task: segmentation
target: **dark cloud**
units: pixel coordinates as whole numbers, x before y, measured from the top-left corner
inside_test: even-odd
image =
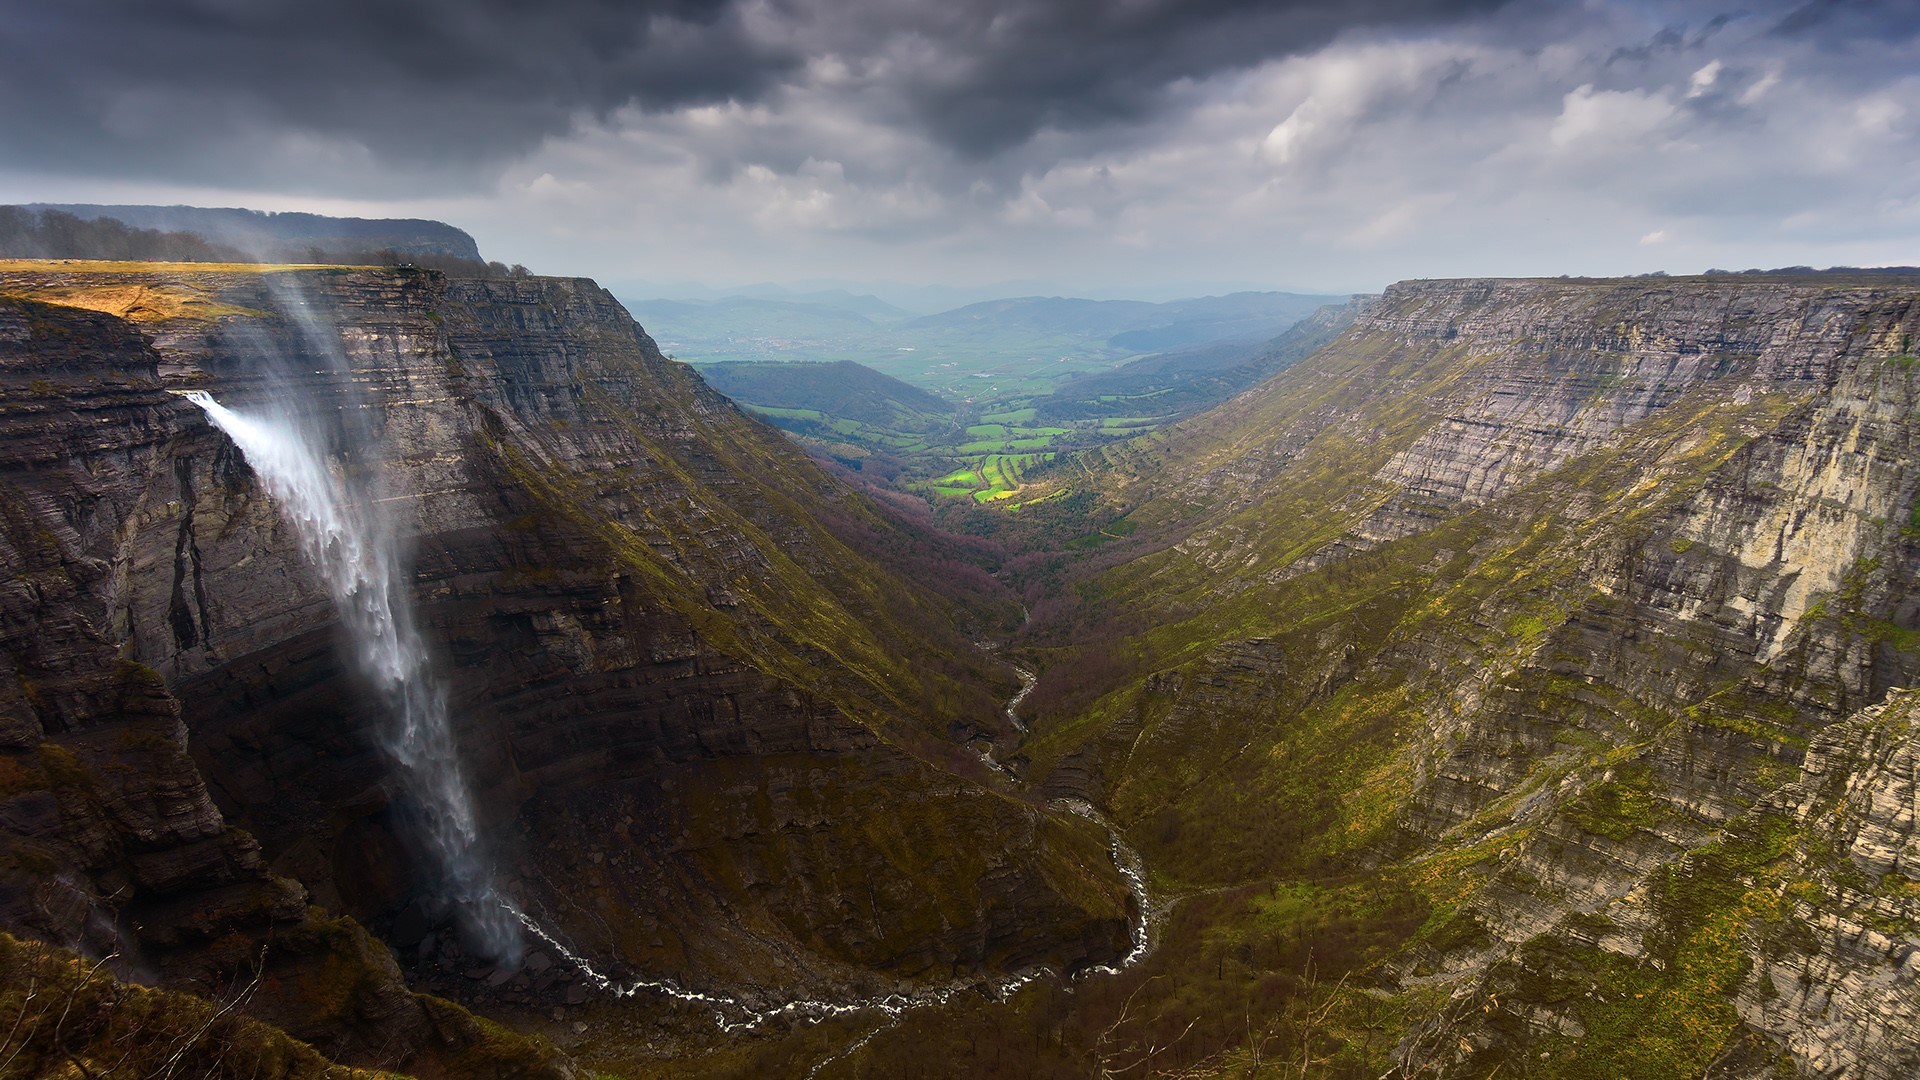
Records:
[[[1860,42],[1891,39],[1905,42],[1920,36],[1920,19],[1911,0],[1814,0],[1794,7],[1776,22],[1771,32],[1782,37],[1805,39],[1843,48]]]
[[[936,139],[973,157],[985,156],[1025,142],[1041,129],[1078,130],[1145,118],[1159,109],[1168,86],[1318,49],[1346,30],[1389,26],[1415,30],[1481,15],[1506,5],[1506,0],[1153,0],[1123,3],[1108,0],[1016,0],[910,9],[867,22],[892,34],[936,40],[940,56],[920,70],[900,73],[900,91]]]
[[[1169,85],[1316,48],[1350,27],[1428,26],[1500,7],[1505,0],[1019,0],[898,3],[893,0],[413,0],[66,0],[62,3],[10,4],[0,48],[0,156],[41,170],[82,174],[134,170],[172,181],[360,188],[378,174],[485,182],[475,173],[620,106],[658,110],[702,103],[763,100],[814,57],[829,56],[874,72],[873,96],[939,142],[977,159],[1025,142],[1042,129],[1082,130],[1144,117],[1159,108]]]
[[[143,169],[191,180],[250,179],[249,147],[264,157],[276,153],[271,136],[363,147],[381,165],[446,173],[496,161],[570,128],[576,117],[630,104],[656,108],[758,96],[802,61],[791,49],[752,38],[729,0],[669,0],[640,4],[603,0],[328,0],[68,0],[59,4],[10,4],[0,45],[0,149],[13,163],[82,171]]]

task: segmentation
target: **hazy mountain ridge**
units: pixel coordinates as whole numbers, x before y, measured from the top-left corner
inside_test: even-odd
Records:
[[[729,297],[698,303],[637,299],[628,302],[637,317],[653,328],[676,358],[707,363],[734,360],[853,360],[920,387],[963,398],[1003,400],[1045,392],[1055,381],[1109,368],[1139,353],[1232,338],[1264,338],[1280,332],[1333,298],[1281,293],[1245,293],[1161,303],[1025,296],[984,302],[913,318],[870,297]]]
[[[1045,335],[1071,334],[1097,341],[1119,352],[1147,352],[1210,341],[1275,333],[1309,314],[1330,298],[1279,293],[1242,293],[1225,296],[1155,303],[1114,300],[1103,301],[1056,297],[1023,297],[979,303],[911,321],[907,327],[962,336],[1018,328]]]
[[[1322,306],[1275,338],[1259,342],[1228,342],[1161,353],[1130,362],[1108,372],[1083,376],[1063,383],[1036,405],[1041,420],[1069,419],[1126,412],[1175,418],[1216,404],[1267,379],[1328,343],[1363,310],[1371,298],[1356,298],[1344,304]]]

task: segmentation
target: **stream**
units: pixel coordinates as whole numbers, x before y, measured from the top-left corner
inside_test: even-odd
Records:
[[[1114,976],[1142,961],[1152,949],[1157,913],[1149,897],[1143,860],[1108,818],[1084,799],[1054,799],[1047,804],[1050,809],[1074,815],[1099,825],[1108,835],[1110,856],[1133,896],[1129,951],[1115,964],[1093,966],[1068,974],[1050,966],[1039,966],[1000,976],[980,976],[910,991],[842,1000],[800,998],[761,1008],[732,995],[686,989],[671,981],[640,978],[620,982],[598,971],[589,960],[570,949],[536,919],[509,903],[506,910],[531,934],[575,967],[589,987],[621,999],[647,993],[711,1009],[716,1023],[722,1032],[754,1029],[777,1019],[798,1019],[811,1022],[868,1011],[880,1012],[888,1019],[854,1043],[815,1065],[815,1071],[858,1048],[909,1011],[945,1004],[961,993],[974,992],[1001,1002],[1025,985],[1047,977],[1077,980],[1093,976]],[[1006,702],[1005,715],[1022,735],[1030,730],[1016,710],[1037,684],[1036,674],[1015,665],[1022,687]],[[981,756],[1003,775],[1019,782],[1013,773],[994,758],[990,747]]]

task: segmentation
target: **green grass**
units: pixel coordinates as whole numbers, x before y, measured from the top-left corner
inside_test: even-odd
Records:
[[[1052,457],[1046,454],[1020,454],[988,453],[969,464],[915,485],[915,489],[943,498],[967,498],[978,504],[1007,500],[1018,493],[1027,470]]]

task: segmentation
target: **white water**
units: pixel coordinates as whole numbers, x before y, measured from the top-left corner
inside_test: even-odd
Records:
[[[1037,676],[1031,671],[1017,665],[1012,665],[1021,682],[1021,688],[1006,704],[1004,712],[1007,718],[1021,734],[1029,733],[1028,725],[1018,714],[1017,710],[1024,700],[1037,686]]]
[[[421,837],[437,862],[443,899],[457,904],[462,926],[478,950],[506,966],[517,966],[523,948],[518,919],[494,888],[490,866],[481,854],[474,812],[456,756],[444,689],[432,673],[429,654],[415,627],[410,597],[402,581],[399,532],[371,495],[350,483],[295,414],[247,415],[223,406],[202,391],[185,393],[238,447],[297,534],[304,554],[320,573],[338,615],[351,640],[353,666],[379,697],[385,714],[376,726],[383,748],[396,765],[407,796],[421,819]]]
[[[1118,871],[1129,886],[1139,910],[1130,927],[1131,949],[1116,965],[1103,965],[1087,969],[1080,974],[1099,974],[1116,975],[1145,958],[1151,950],[1156,910],[1151,903],[1147,889],[1144,862],[1139,853],[1125,843],[1119,830],[1089,802],[1077,799],[1056,799],[1050,805],[1094,822],[1106,830],[1109,838],[1110,854]]]
[[[1002,1000],[1021,987],[1052,972],[1052,968],[1035,968],[997,978],[980,977],[916,990],[839,1001],[801,998],[766,1007],[756,1007],[742,999],[728,994],[687,990],[670,981],[639,978],[620,983],[599,972],[588,960],[568,948],[531,917],[516,909],[512,911],[527,931],[559,953],[577,969],[594,988],[622,999],[649,992],[674,1000],[713,1008],[716,1025],[724,1032],[755,1028],[777,1019],[790,1018],[816,1022],[832,1017],[875,1010],[894,1018],[913,1009],[942,1004],[964,992],[973,991]]]
[[[715,1024],[724,1032],[756,1028],[771,1021],[788,1018],[812,1022],[873,1010],[895,1019],[915,1009],[945,1004],[961,994],[972,991],[1002,1002],[1025,985],[1062,973],[1045,965],[998,977],[977,977],[910,991],[836,1001],[802,998],[760,1008],[732,995],[688,990],[670,981],[639,978],[625,982],[614,981],[552,935],[539,922],[516,908],[511,910],[527,931],[569,961],[593,988],[621,999],[647,993],[713,1009]],[[1141,912],[1130,927],[1134,946],[1118,965],[1098,965],[1074,973],[1075,980],[1091,975],[1116,975],[1145,957],[1149,948],[1148,905],[1138,857],[1110,830],[1113,852],[1123,877],[1133,886]],[[1096,814],[1056,804],[1059,808],[1103,822]]]

